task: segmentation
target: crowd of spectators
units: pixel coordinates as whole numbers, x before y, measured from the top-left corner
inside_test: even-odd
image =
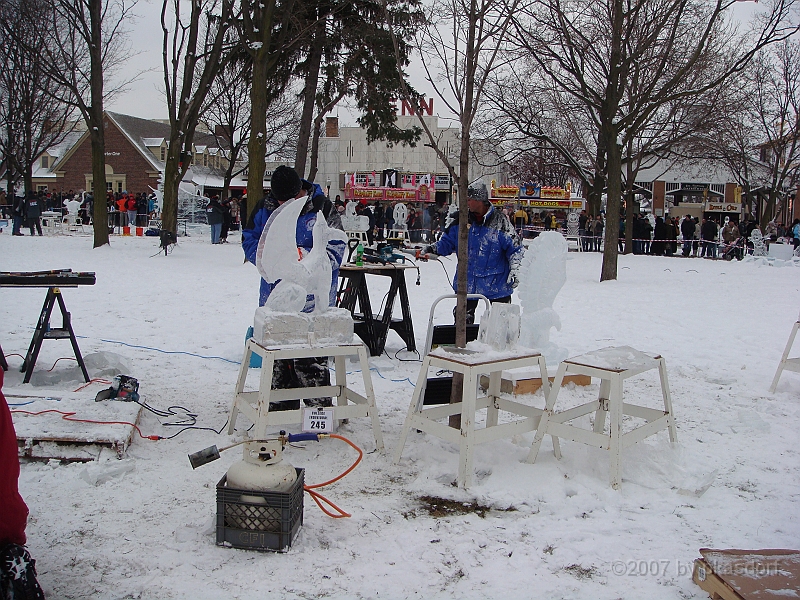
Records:
[[[446,224],[447,211],[449,205],[445,203],[403,203],[408,211],[405,223],[409,241],[413,243],[431,243],[439,239]],[[369,223],[367,232],[369,244],[391,237],[392,232],[403,228],[395,219],[395,208],[398,202],[375,202],[371,204],[361,200],[356,207],[356,215],[365,216],[369,219]],[[346,202],[337,194],[333,203],[339,213],[343,215],[346,209]]]

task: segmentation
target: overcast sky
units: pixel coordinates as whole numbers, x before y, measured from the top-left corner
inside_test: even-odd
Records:
[[[119,95],[105,106],[109,111],[150,119],[167,119],[167,113],[163,95],[164,83],[162,60],[161,56],[162,38],[160,16],[162,4],[161,0],[140,0],[135,9],[138,19],[129,25],[129,38],[132,48],[132,56],[119,75],[129,77],[138,72],[147,71],[128,87],[128,91]],[[433,92],[429,84],[422,79],[422,67],[412,68],[412,84],[424,95],[430,96]],[[735,8],[735,15],[745,22],[758,8],[758,4],[751,2],[739,2]],[[339,114],[343,125],[352,125],[354,117],[344,109],[340,109]],[[434,110],[442,116],[444,107],[441,102],[435,102]]]

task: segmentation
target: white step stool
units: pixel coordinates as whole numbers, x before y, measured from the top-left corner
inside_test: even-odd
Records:
[[[677,438],[664,357],[644,353],[627,346],[606,348],[567,359],[560,364],[528,457],[528,462],[535,462],[543,437],[547,435],[579,442],[610,451],[610,478],[612,488],[618,489],[621,482],[621,452],[623,448],[630,446],[663,429],[668,429],[670,442],[675,442]],[[566,373],[582,374],[599,378],[601,382],[598,400],[581,405],[565,411],[554,413],[554,406]],[[664,404],[664,411],[623,402],[623,380],[652,369],[658,369]],[[590,431],[565,423],[595,411],[594,430]],[[647,423],[623,434],[622,429],[623,414],[644,419]],[[606,411],[610,413],[610,434],[604,433]],[[554,443],[554,453],[557,458],[561,458],[560,447]]]
[[[311,346],[306,344],[282,348],[264,347],[251,338],[247,342],[236,385],[234,398],[229,417],[228,435],[233,433],[238,413],[242,413],[255,425],[252,434],[253,439],[265,438],[269,426],[303,423],[302,409],[269,412],[269,402],[308,398],[310,391],[314,397],[337,396],[337,403],[334,409],[334,420],[368,416],[371,420],[377,449],[383,451],[384,447],[370,374],[366,348],[362,343]],[[272,389],[273,366],[276,360],[314,357],[329,356],[334,357],[335,371],[335,385],[309,388]],[[366,396],[360,395],[347,386],[346,361],[347,356],[358,356]],[[244,391],[245,384],[252,353],[263,357],[258,391]]]
[[[414,428],[436,436],[459,446],[458,486],[466,489],[472,482],[474,445],[503,438],[507,438],[536,429],[543,410],[511,400],[500,391],[501,375],[504,370],[539,365],[546,398],[549,386],[545,358],[537,351],[517,348],[504,356],[499,354],[492,358],[485,354],[459,348],[440,348],[432,351],[424,357],[420,372],[394,457],[395,465],[399,462],[410,429]],[[441,405],[423,410],[424,391],[429,368],[447,369],[464,375],[462,402],[458,403]],[[489,373],[489,387],[485,396],[477,397],[479,375]],[[455,414],[461,414],[461,426],[460,431],[438,421]],[[486,427],[478,430],[474,429],[477,410],[487,409]],[[500,410],[525,418],[508,423],[498,424],[498,414]]]
[[[774,393],[778,384],[781,375],[784,369],[795,372],[800,372],[800,357],[789,358],[788,356],[794,343],[797,333],[800,328],[800,315],[793,327],[786,345],[781,359],[771,385],[769,389],[770,393]]]
[[[407,229],[390,229],[386,239],[400,239],[405,241],[409,241],[409,235]]]

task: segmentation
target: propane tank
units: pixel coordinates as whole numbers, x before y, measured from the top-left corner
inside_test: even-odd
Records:
[[[297,479],[296,470],[292,465],[282,460],[282,442],[278,440],[262,442],[248,442],[244,444],[242,461],[234,463],[227,472],[227,486],[244,490],[284,492],[288,491]],[[252,502],[259,501],[258,497],[248,497],[242,501]]]

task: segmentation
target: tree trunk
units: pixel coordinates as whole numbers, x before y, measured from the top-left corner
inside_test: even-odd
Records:
[[[602,207],[602,196],[606,181],[605,173],[606,161],[606,157],[605,144],[601,136],[598,136],[598,143],[595,162],[594,177],[593,184],[589,190],[587,202],[588,214],[591,216],[598,216]]]
[[[317,19],[310,53],[307,60],[307,71],[305,79],[305,88],[303,94],[303,106],[295,160],[295,169],[301,177],[304,177],[305,169],[308,156],[309,141],[311,134],[316,102],[316,94],[325,39],[325,23],[324,19]],[[314,180],[310,174],[308,180]]]
[[[253,61],[253,66],[251,94],[251,133],[248,145],[248,157],[249,161],[247,194],[248,198],[247,207],[248,214],[242,216],[242,222],[247,223],[249,219],[249,214],[264,195],[263,181],[266,168],[265,160],[266,144],[267,79],[269,59],[266,48],[262,47],[256,54]]]
[[[309,171],[308,176],[308,180],[313,182],[317,174],[318,170],[319,141],[321,136],[322,128],[322,115],[317,119],[315,119],[312,140]]]
[[[615,124],[620,100],[620,67],[622,59],[623,11],[622,0],[613,0],[612,9],[612,20],[610,66],[605,100],[601,109],[601,129],[599,138],[604,141],[607,159],[606,165],[607,191],[605,242],[600,281],[617,279],[617,268],[621,185],[621,157],[622,149],[618,142],[619,130]]]
[[[180,175],[181,167],[180,163],[182,146],[179,138],[170,139],[168,147],[163,177],[162,216],[161,214],[162,227],[162,231],[168,231],[177,234],[177,227],[178,197],[181,174]]]
[[[469,25],[464,64],[465,78],[463,109],[460,120],[461,126],[458,184],[459,225],[458,236],[456,288],[457,299],[455,319],[456,347],[466,347],[466,315],[468,259],[468,188],[470,180],[469,165],[471,130],[474,109],[475,75],[475,46],[477,22],[478,17],[476,2],[471,0],[468,16]],[[463,375],[454,373],[450,403],[461,402],[463,398]],[[455,428],[461,428],[461,414],[449,416],[449,426]]]
[[[621,184],[621,149],[618,144],[609,142],[607,153],[608,158],[607,163],[608,170],[607,189],[606,220],[604,235],[604,245],[603,258],[600,281],[617,280],[617,270],[618,248]],[[609,133],[614,136],[610,139],[616,140],[616,131],[609,126]]]
[[[90,137],[92,156],[93,192],[93,222],[94,244],[95,248],[109,243],[108,209],[106,199],[106,190],[104,140],[102,121],[98,131],[91,130]]]
[[[90,49],[90,93],[92,105],[88,107],[92,156],[93,194],[95,200],[94,207],[93,248],[109,244],[109,233],[107,211],[105,201],[100,202],[96,201],[105,198],[106,190],[105,163],[103,89],[103,52],[105,48],[102,35],[103,0],[90,0],[89,8],[90,14],[91,42]]]

